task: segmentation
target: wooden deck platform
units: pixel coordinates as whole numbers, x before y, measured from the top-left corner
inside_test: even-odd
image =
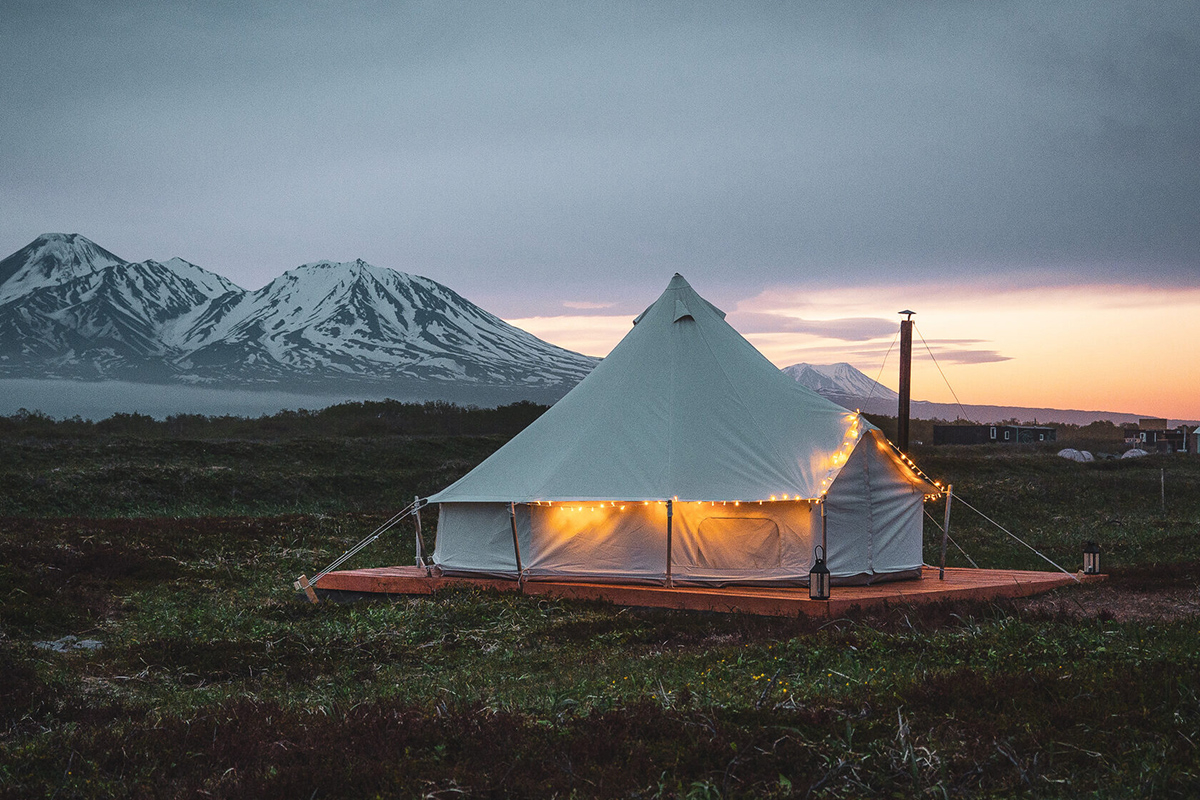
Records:
[[[867,586],[834,586],[829,601],[810,601],[807,588],[731,587],[669,587],[648,585],[543,581],[527,581],[520,585],[513,580],[455,577],[428,577],[425,570],[411,565],[330,572],[313,585],[319,590],[410,595],[430,594],[444,587],[468,585],[483,588],[563,598],[607,601],[619,605],[781,616],[839,616],[857,606],[863,608],[957,600],[985,600],[1033,595],[1076,582],[1071,575],[1035,571],[947,568],[945,580],[939,580],[936,568],[924,568],[922,578]],[[1078,576],[1089,583],[1105,576]]]

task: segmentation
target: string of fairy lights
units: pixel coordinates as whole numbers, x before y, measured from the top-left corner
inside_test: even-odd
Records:
[[[898,458],[919,477],[939,489],[936,494],[926,496],[926,500],[935,500],[941,498],[945,491],[941,481],[934,480],[919,468],[914,461],[910,458],[893,443],[889,441],[885,440],[896,457]]]
[[[848,423],[841,444],[829,455],[829,466],[822,479],[817,497],[809,497],[799,494],[783,493],[756,500],[696,500],[680,501],[677,495],[668,500],[564,500],[556,501],[544,500],[528,501],[526,505],[537,507],[554,508],[564,512],[583,513],[620,512],[641,507],[665,506],[669,502],[699,506],[720,507],[762,506],[766,503],[805,503],[812,505],[823,502],[837,476],[848,461],[862,434],[860,428],[863,419],[860,411],[846,416]],[[926,495],[926,501],[940,498],[944,490],[940,481],[934,480],[921,470],[914,461],[888,440],[883,439],[894,455],[917,476],[939,490],[936,494]]]

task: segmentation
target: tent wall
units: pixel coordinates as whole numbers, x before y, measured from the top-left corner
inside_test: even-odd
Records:
[[[496,503],[444,503],[439,506],[438,529],[433,560],[447,574],[469,574],[517,578],[509,505]],[[517,506],[518,538],[524,560],[530,545],[529,516],[522,506]]]
[[[633,503],[610,505],[595,502],[529,507],[534,530],[529,576],[535,578],[560,579],[568,578],[611,579],[632,582],[661,581],[665,573],[666,521],[666,505]]]
[[[678,502],[672,505],[672,577],[676,583],[716,585],[730,583],[807,584],[815,546],[821,542],[820,507],[808,501],[736,503]],[[828,564],[837,584],[865,583],[918,576],[922,565],[923,500],[927,486],[899,463],[878,431],[870,431],[855,448],[826,496]],[[667,512],[665,502],[582,502],[515,506],[524,577],[559,580],[611,580],[660,583],[666,578]],[[507,503],[441,503],[434,562],[446,573],[517,577],[509,507]]]
[[[813,546],[820,541],[820,515],[818,507],[806,501],[793,502],[725,504],[693,503],[678,504],[673,527],[673,576],[677,582],[710,584],[737,583],[806,584],[812,564]]]
[[[770,582],[776,584],[806,582],[812,563],[813,546],[820,540],[820,511],[806,502],[762,503],[674,503],[672,522],[672,577],[677,582],[703,584]],[[584,503],[517,506],[518,533],[525,578],[620,581],[661,583],[666,577],[667,514],[665,502]],[[441,503],[434,562],[447,574],[474,574],[517,577],[508,505],[491,503]]]
[[[878,431],[870,431],[852,453],[827,495],[827,519],[828,565],[835,582],[843,584],[875,582],[882,579],[895,579],[919,576],[922,563],[923,503],[927,486],[899,463]]]

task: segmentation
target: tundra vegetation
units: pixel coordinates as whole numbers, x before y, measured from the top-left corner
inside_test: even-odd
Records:
[[[290,586],[295,576],[323,566],[413,498],[440,488],[471,468],[544,409],[526,404],[493,410],[369,403],[255,419],[121,416],[95,423],[19,414],[0,421],[0,797],[522,797],[1197,796],[1200,787],[1200,457],[1170,456],[1076,464],[1038,447],[916,448],[917,462],[971,503],[1069,569],[1078,569],[1084,540],[1099,540],[1109,581],[1021,601],[888,608],[832,620],[782,619],[637,609],[475,591],[309,605]],[[955,508],[952,535],[983,567],[1050,568],[973,512]],[[405,525],[356,558],[355,566],[413,562],[412,528]],[[940,534],[928,524],[926,560],[935,560]],[[1066,429],[1054,448],[1073,444]],[[967,564],[953,547],[948,563]]]

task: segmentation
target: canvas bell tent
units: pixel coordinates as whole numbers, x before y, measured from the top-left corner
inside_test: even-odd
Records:
[[[505,576],[510,578],[704,584],[756,583],[805,585],[824,529],[829,568],[838,583],[918,577],[922,563],[923,500],[939,489],[918,473],[865,419],[817,395],[782,373],[726,322],[723,313],[702,298],[677,274],[659,299],[636,319],[632,329],[594,371],[540,418],[459,481],[428,499],[440,507],[434,562],[445,574]]]

